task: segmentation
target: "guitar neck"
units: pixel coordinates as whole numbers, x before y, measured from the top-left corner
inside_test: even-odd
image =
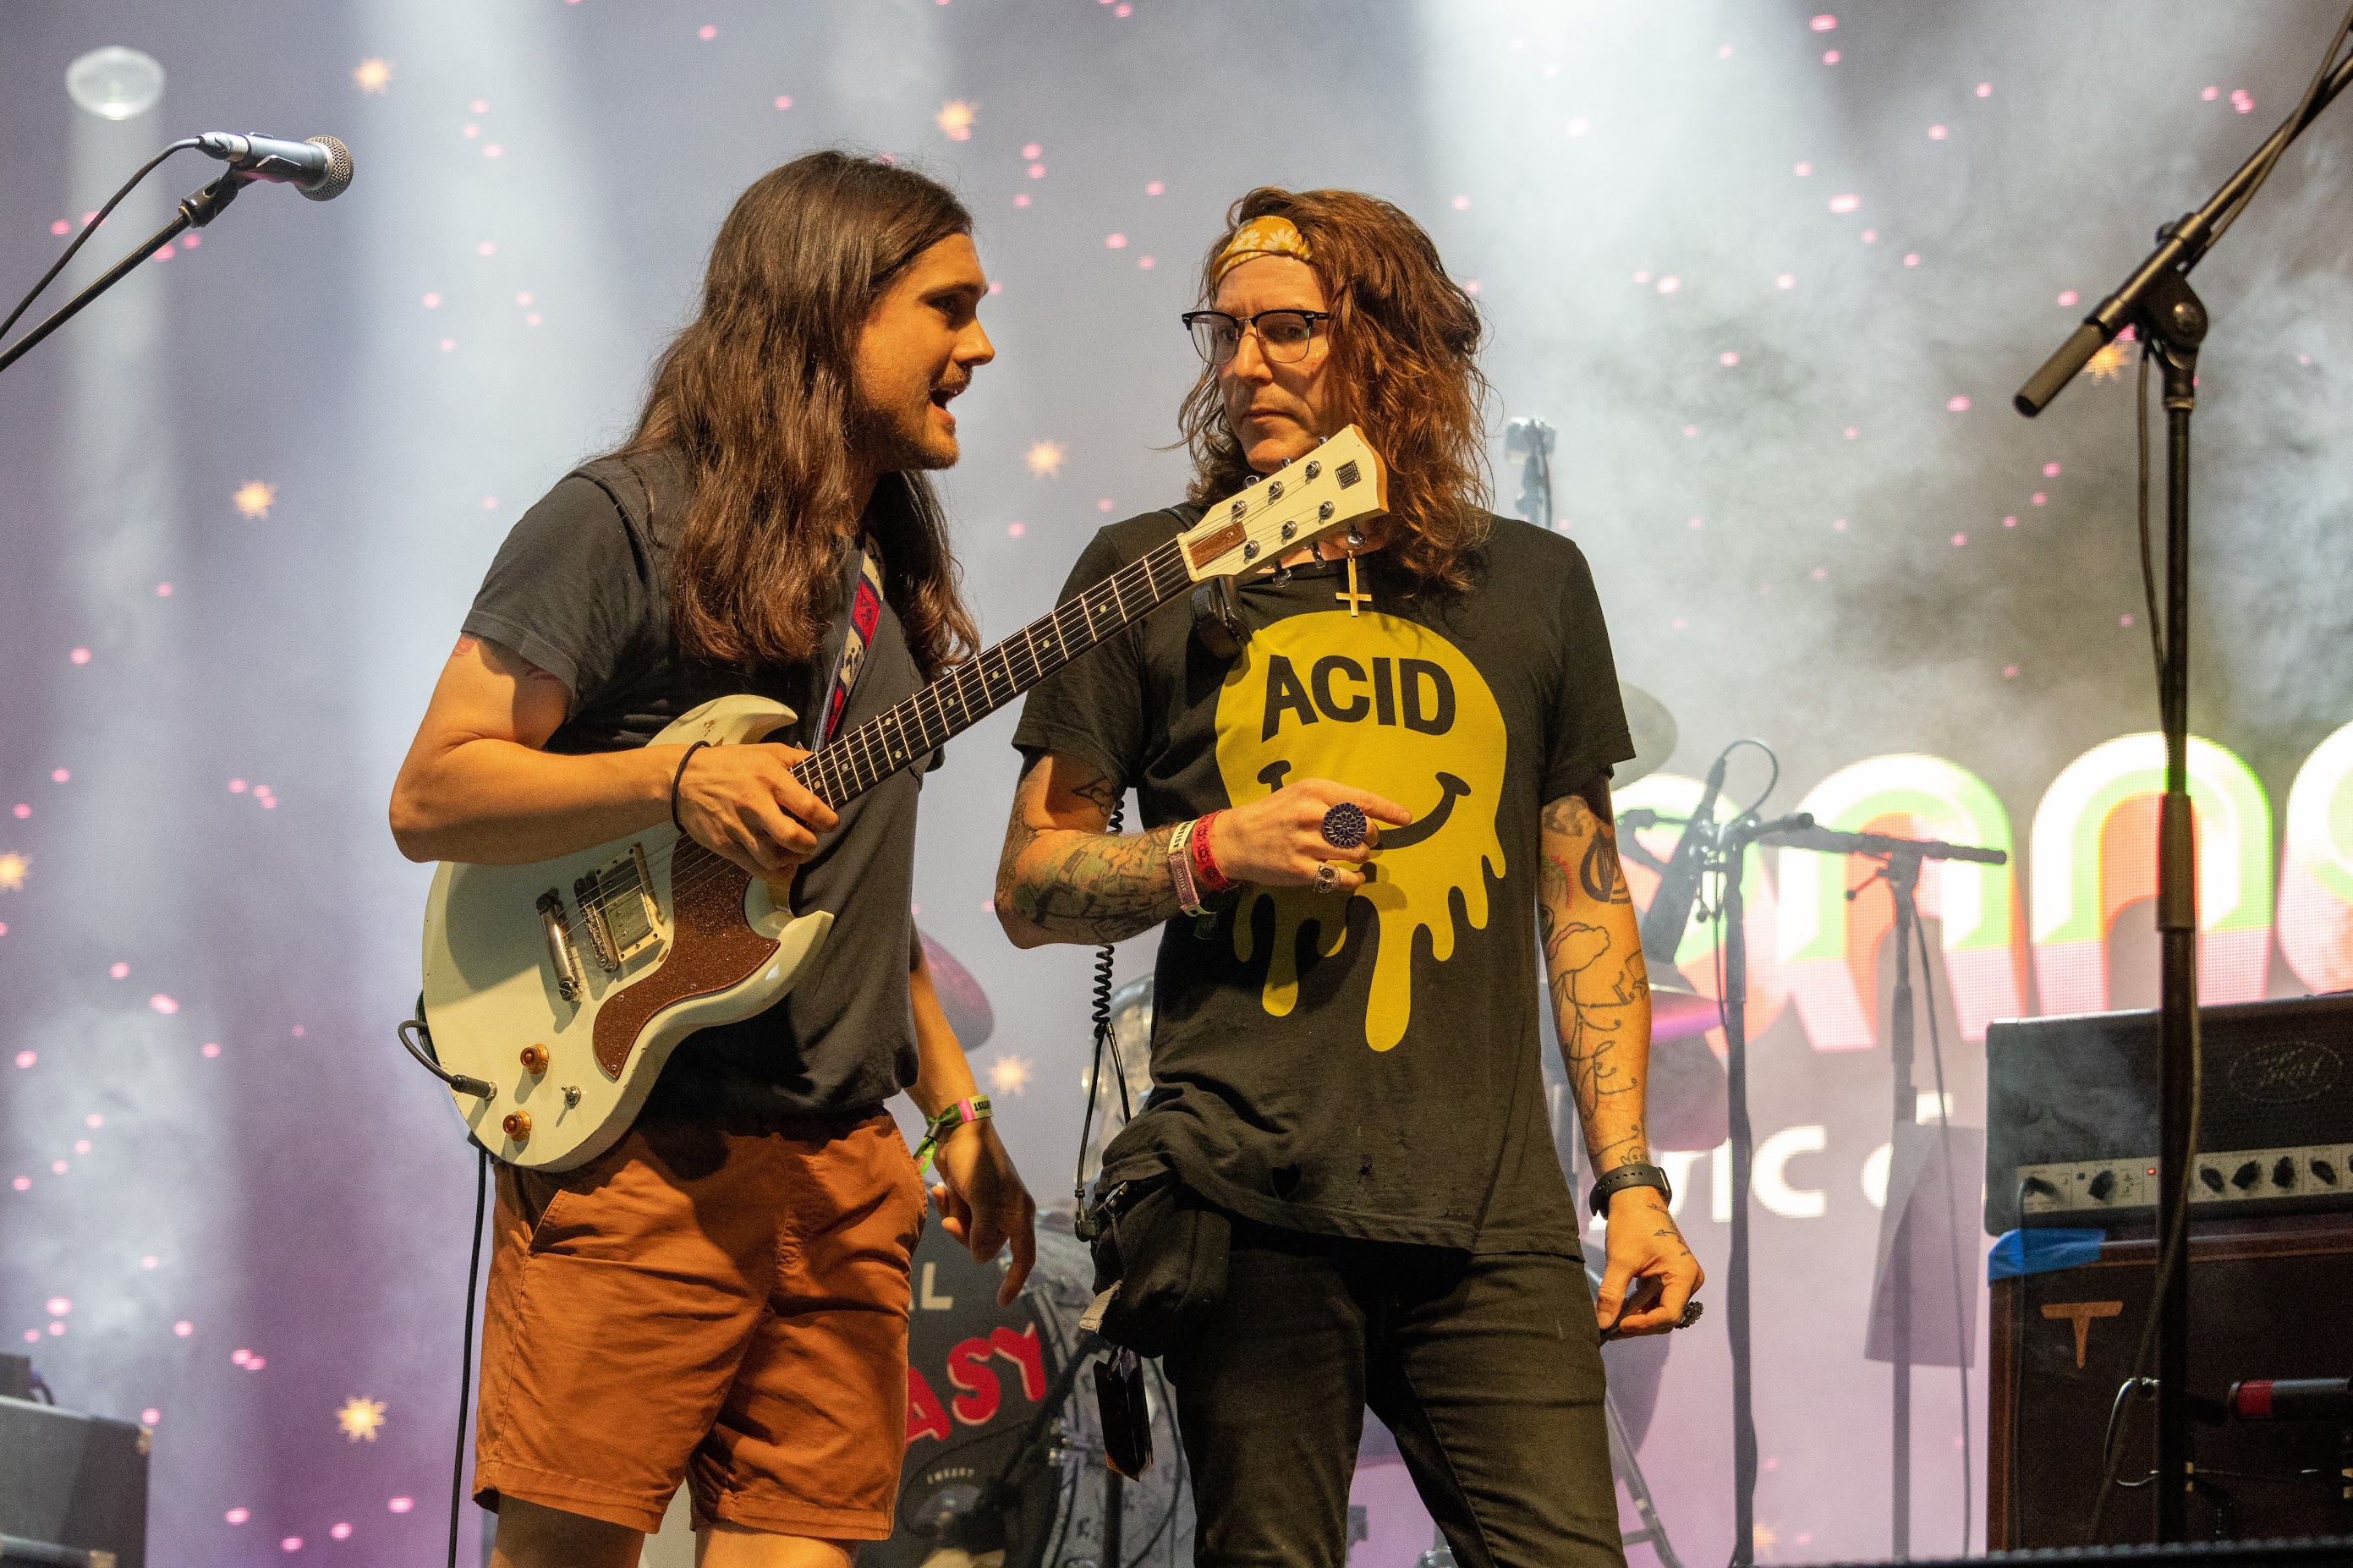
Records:
[[[836,810],[1020,696],[1045,678],[1139,620],[1192,582],[1179,542],[1172,540],[892,707],[889,710],[831,741],[792,770],[804,784]]]

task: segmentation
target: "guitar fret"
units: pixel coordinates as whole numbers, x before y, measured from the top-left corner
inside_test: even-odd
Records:
[[[927,685],[883,713],[844,734],[795,769],[796,775],[836,810],[987,717],[1042,679],[1152,611],[1191,581],[1181,544],[1173,539]]]

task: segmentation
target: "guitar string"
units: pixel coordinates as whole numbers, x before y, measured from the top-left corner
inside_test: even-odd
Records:
[[[838,799],[843,805],[908,766],[914,759],[992,713],[1070,661],[1069,630],[1058,626],[1043,656],[1038,651],[1035,627],[1079,612],[1083,631],[1088,603],[1111,587],[1113,607],[1123,616],[1119,626],[1101,633],[1096,641],[1114,634],[1172,597],[1176,586],[1162,589],[1158,580],[1164,569],[1183,563],[1173,540],[1034,623],[794,766],[795,776],[807,785],[815,775],[830,771],[831,780],[818,779],[811,791],[821,798],[844,785],[839,759],[820,769],[810,766],[839,752],[849,759],[850,788]],[[676,854],[689,843],[711,860],[672,880],[672,901],[713,878],[742,868],[688,837],[656,853]],[[950,718],[944,699],[932,703],[944,732],[937,742],[930,739],[931,721],[922,716],[922,700],[948,686],[955,689],[955,705],[963,721]],[[1027,639],[1031,673],[1025,680],[1015,668],[1009,647],[1018,638]],[[999,699],[985,665],[994,656],[1012,689]],[[975,718],[976,699],[963,689],[967,676],[977,676],[986,710]],[[1134,589],[1151,594],[1151,600],[1128,615],[1124,599]],[[923,744],[906,745],[908,721],[913,720]],[[896,723],[901,741],[896,752],[882,733]]]
[[[1166,603],[1192,575],[1162,590],[1158,579],[1163,567],[1186,565],[1180,534],[1066,602],[793,766],[795,777],[832,805],[844,805],[907,767],[917,753],[935,748],[990,715],[1034,685]],[[673,916],[677,900],[740,866],[683,835],[670,846],[650,852],[670,857]],[[1076,614],[1083,635],[1092,624],[1084,613],[1107,590],[1121,621],[1071,655],[1064,616]],[[590,901],[610,932],[614,901],[636,895],[644,886],[633,879],[632,885],[607,889],[600,886],[581,904],[585,921]],[[1229,500],[1225,526],[1249,523],[1282,504],[1278,496],[1234,513]],[[986,666],[994,656],[1012,689],[997,700]],[[967,676],[977,676],[986,710],[977,719],[964,687]],[[690,846],[707,860],[679,877],[676,858]],[[1032,672],[1026,681],[1017,673],[1012,650],[1017,640],[1024,643]],[[921,710],[929,697],[944,731],[938,742],[929,740],[930,723]],[[1124,603],[1126,588],[1152,593],[1152,600],[1129,615]],[[558,923],[576,948],[580,934],[559,900]],[[828,793],[840,791],[845,756],[854,788],[832,800]],[[950,719],[942,690],[952,690],[962,723]],[[906,748],[906,725],[913,720],[923,746]],[[896,724],[901,746],[895,757],[884,732]],[[1039,657],[1037,633],[1050,626],[1047,654]]]
[[[795,775],[830,804],[844,804],[902,769],[923,751],[933,749],[987,716],[1033,685],[1163,604],[1190,575],[1162,588],[1160,578],[1167,568],[1184,566],[1181,539],[1172,539],[938,679],[793,767]],[[673,858],[681,846],[692,842],[711,860],[672,881],[672,900],[735,867],[733,863],[688,837],[668,847]],[[1071,652],[1071,627],[1064,622],[1075,617],[1080,636],[1091,631],[1090,608],[1100,616],[1106,590],[1121,624],[1100,633],[1076,654]],[[1281,504],[1270,499],[1228,521],[1248,522]],[[1151,601],[1128,614],[1125,600],[1135,590],[1151,595]],[[976,700],[987,707],[976,718],[976,696],[965,685],[973,678],[980,682]],[[938,742],[930,738],[934,721],[923,713],[927,701],[943,732]],[[905,742],[911,721],[923,744],[909,748]],[[1016,668],[1016,658],[1027,658],[1031,673],[1025,679]],[[895,753],[886,734],[895,725],[901,740]],[[998,678],[1013,687],[1000,698],[995,688]],[[993,679],[988,667],[993,658],[1003,675]],[[612,896],[628,896],[635,889],[619,889]],[[607,907],[600,889],[599,909]]]

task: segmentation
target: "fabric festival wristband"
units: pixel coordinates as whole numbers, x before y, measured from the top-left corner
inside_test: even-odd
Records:
[[[714,743],[708,741],[699,741],[691,744],[681,758],[674,775],[670,794],[670,818],[674,828],[682,834],[684,830],[678,816],[679,793],[686,768],[695,752]]]
[[[1182,912],[1197,918],[1205,913],[1194,880],[1191,842],[1198,826],[1198,820],[1187,820],[1177,825],[1172,837],[1167,853],[1168,863]]]
[[[919,1170],[929,1163],[942,1140],[961,1126],[994,1118],[991,1102],[987,1096],[976,1096],[955,1102],[929,1120],[925,1135],[914,1153],[914,1161]]]
[[[1208,894],[1218,894],[1229,890],[1234,885],[1217,864],[1211,840],[1212,825],[1223,812],[1214,811],[1199,818],[1196,824],[1190,841],[1192,868],[1198,889]]]

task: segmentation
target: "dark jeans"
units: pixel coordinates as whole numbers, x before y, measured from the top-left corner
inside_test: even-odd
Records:
[[[1556,1568],[1567,1564],[1623,1564],[1604,1413],[1603,1368],[1582,1261],[1542,1255],[1469,1255],[1422,1247],[1310,1236],[1236,1221],[1226,1296],[1166,1359],[1198,1510],[1198,1563],[1203,1568],[1342,1568],[1346,1559],[1346,1505],[1366,1405],[1392,1430],[1417,1488],[1463,1568]]]

